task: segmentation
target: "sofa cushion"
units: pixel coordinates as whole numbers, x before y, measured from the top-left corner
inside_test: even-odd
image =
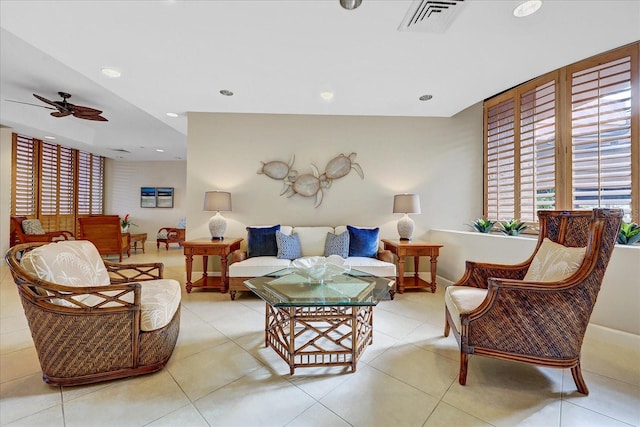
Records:
[[[294,227],[293,232],[298,233],[301,245],[301,252],[303,257],[314,256],[323,256],[326,238],[326,233],[334,231],[333,227],[325,226],[311,226],[307,227]]]
[[[347,229],[349,233],[350,242],[349,247],[349,256],[362,257],[376,257],[378,249],[378,242],[379,228],[375,228],[371,229],[367,228],[359,228],[347,225]]]
[[[384,277],[396,277],[396,268],[395,264],[379,260],[377,258],[367,257],[348,257],[345,261],[345,265],[349,266],[353,269],[357,270],[377,276]]]
[[[239,262],[235,262],[229,265],[229,277],[259,277],[290,266],[291,261],[287,259],[279,259],[275,256],[263,256],[259,257],[252,257]]]
[[[488,290],[486,289],[464,286],[447,286],[445,293],[445,304],[451,316],[457,331],[461,331],[461,324],[460,315],[471,312],[481,304],[486,297]]]
[[[264,227],[247,227],[246,229],[248,233],[247,244],[247,257],[270,256],[277,256],[277,246],[275,232],[280,230],[280,225],[274,225],[276,226]]]
[[[284,234],[279,231],[276,231],[277,257],[279,259],[287,259],[292,260],[301,257],[301,250],[300,241],[297,233],[293,233],[291,236]]]
[[[561,281],[573,275],[580,267],[584,259],[586,247],[566,247],[560,244],[554,242],[547,238],[544,238],[543,242],[533,259],[523,280],[527,281],[546,282],[552,282]]]
[[[24,219],[21,224],[23,232],[28,235],[41,235],[46,233],[42,226],[40,221],[37,219]]]
[[[347,258],[349,255],[349,231],[345,231],[339,234],[335,234],[330,232],[326,234],[325,244],[324,249],[324,256],[328,257],[332,255],[337,255],[343,258]]]

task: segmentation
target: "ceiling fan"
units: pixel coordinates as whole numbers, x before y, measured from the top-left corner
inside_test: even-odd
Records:
[[[63,92],[57,92],[63,98],[62,101],[51,101],[37,94],[33,94],[34,97],[47,104],[51,105],[51,107],[41,105],[9,100],[10,101],[54,110],[58,110],[51,113],[51,116],[56,117],[65,117],[71,115],[81,119],[97,121],[108,121],[107,119],[101,116],[102,111],[88,107],[72,104],[67,101],[71,96],[70,94]]]

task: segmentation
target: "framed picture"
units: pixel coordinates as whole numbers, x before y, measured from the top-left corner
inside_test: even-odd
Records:
[[[146,208],[156,208],[156,187],[141,187],[141,207]]]
[[[173,208],[173,200],[174,188],[170,187],[156,187],[156,207],[161,208]]]

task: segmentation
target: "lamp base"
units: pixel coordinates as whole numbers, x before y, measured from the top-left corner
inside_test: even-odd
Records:
[[[226,220],[218,211],[209,221],[209,230],[213,241],[214,240],[223,240],[223,235],[226,230],[227,225]]]
[[[400,236],[400,240],[411,240],[412,234],[414,230],[415,225],[413,220],[406,214],[404,214],[404,217],[399,220],[397,224],[397,228],[399,236]]]

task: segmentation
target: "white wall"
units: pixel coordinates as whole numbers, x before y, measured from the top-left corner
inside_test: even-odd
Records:
[[[154,241],[159,227],[176,227],[180,218],[186,218],[186,161],[129,162],[116,161],[107,158],[105,168],[105,214],[116,214],[122,217],[128,213],[133,223],[138,225],[130,228],[130,233],[148,233],[148,242]],[[140,208],[140,193],[141,187],[174,187],[174,208]]]
[[[328,225],[346,224],[381,226],[381,237],[395,237],[398,214],[392,214],[393,195],[402,192],[418,193],[421,198],[422,214],[412,216],[417,226],[413,237],[421,238],[433,227],[456,228],[467,222],[470,217],[482,215],[482,106],[478,104],[451,118],[371,117],[189,113],[187,176],[187,195],[188,239],[209,237],[207,223],[212,213],[201,211],[204,192],[210,190],[223,190],[232,192],[233,212],[223,213],[228,221],[227,236],[246,236],[245,226],[259,224]],[[355,160],[364,170],[364,180],[354,171],[332,183],[330,188],[325,190],[322,204],[315,209],[313,199],[296,195],[290,198],[279,196],[284,183],[256,173],[263,162],[278,160],[286,162],[295,154],[294,168],[302,174],[311,172],[310,163],[316,164],[322,173],[328,161],[341,153],[357,153]]]
[[[640,335],[640,269],[640,246],[633,246],[616,245],[611,257],[591,319],[591,323],[635,334]],[[464,272],[466,260],[511,264],[523,261],[529,257],[535,248],[536,238],[493,235],[461,231],[441,230],[431,230],[428,237],[443,244],[438,261],[438,275],[451,282],[457,281]]]
[[[11,165],[12,143],[12,129],[4,127],[0,127],[0,225],[0,254],[4,255],[9,248],[10,213],[11,207]]]

